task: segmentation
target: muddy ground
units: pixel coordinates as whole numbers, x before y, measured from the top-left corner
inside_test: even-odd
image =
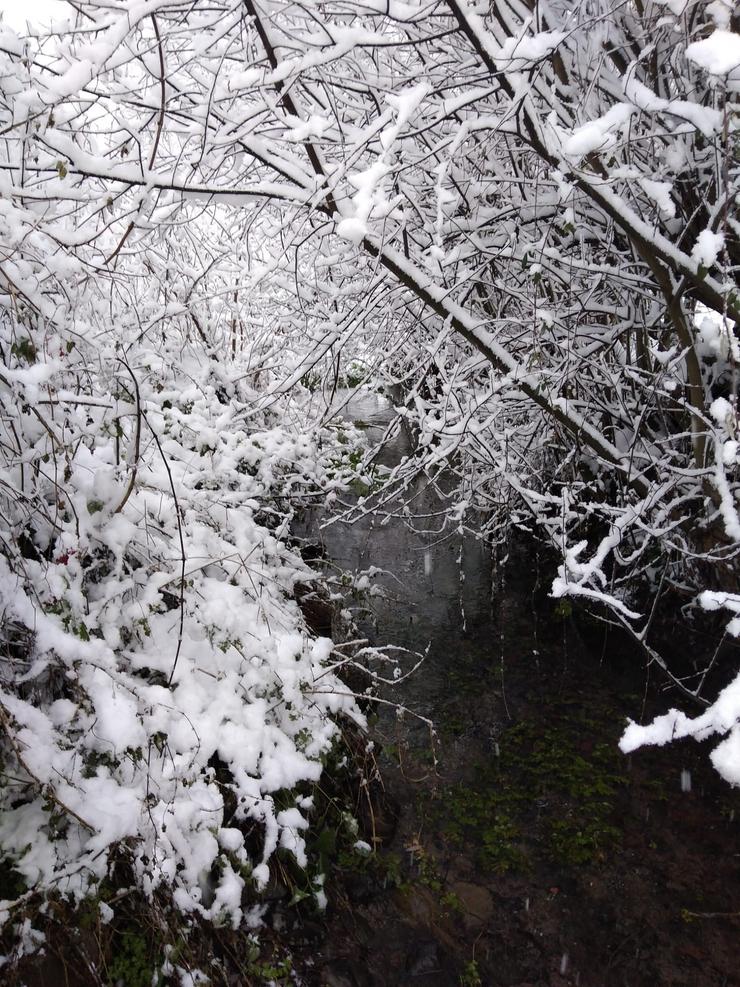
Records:
[[[643,697],[625,688],[624,675],[611,664],[586,663],[580,644],[567,631],[559,650],[555,642],[543,648],[536,669],[531,655],[507,655],[502,689],[500,664],[468,681],[456,671],[449,703],[439,719],[438,765],[431,764],[430,750],[405,738],[402,726],[394,736],[385,735],[380,764],[388,802],[377,809],[378,862],[336,867],[329,888],[330,906],[313,939],[317,951],[304,971],[308,982],[333,987],[472,987],[476,985],[613,987],[729,987],[740,984],[740,791],[730,789],[713,771],[707,757],[711,745],[689,742],[623,757],[615,748],[625,716],[643,707]],[[666,697],[650,687],[644,713],[665,710]],[[505,694],[508,717],[500,719]]]

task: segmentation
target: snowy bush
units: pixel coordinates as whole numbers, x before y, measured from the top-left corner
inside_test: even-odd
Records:
[[[14,321],[10,311],[2,324],[10,374],[0,385],[6,434],[16,438],[18,449],[6,446],[2,504],[4,556],[0,559],[0,603],[4,654],[0,708],[5,778],[0,815],[0,847],[32,892],[57,890],[63,895],[85,896],[107,874],[111,851],[125,846],[145,892],[166,885],[181,910],[239,923],[245,879],[264,885],[272,852],[283,845],[304,863],[303,833],[308,821],[300,806],[277,810],[273,796],[319,778],[341,714],[362,721],[351,700],[335,694],[335,678],[324,669],[333,642],[311,639],[292,594],[296,582],[312,575],[286,543],[291,497],[338,483],[326,477],[340,453],[327,435],[321,452],[316,434],[275,424],[275,414],[253,413],[248,400],[218,398],[208,362],[172,368],[160,354],[129,350],[124,364],[113,341],[101,342],[94,362],[83,339],[69,351],[62,336]],[[242,832],[254,822],[265,832],[258,858],[245,851]],[[19,351],[18,338],[34,340]]]
[[[88,241],[84,223],[113,207],[99,187],[80,197],[70,186],[65,162],[41,150],[43,127],[36,123],[27,138],[39,148],[31,161],[25,137],[6,139],[7,165],[0,174],[0,235],[3,245],[0,305],[0,416],[0,601],[2,661],[0,668],[0,855],[27,889],[17,899],[0,902],[0,922],[55,895],[75,901],[94,895],[116,861],[125,860],[141,893],[171,901],[182,914],[237,926],[259,922],[258,891],[267,883],[272,855],[282,847],[303,867],[310,801],[305,790],[319,779],[343,718],[362,726],[363,716],[327,666],[333,641],[311,636],[294,597],[295,585],[314,576],[287,542],[293,510],[306,498],[331,495],[345,485],[352,433],[321,428],[300,386],[286,398],[275,392],[277,377],[289,365],[291,341],[256,325],[265,316],[254,285],[237,305],[232,281],[213,262],[212,223],[219,223],[218,210],[193,209],[176,237],[149,226],[129,256],[117,229]],[[1,120],[11,130],[30,104],[39,107],[19,40],[6,31],[0,40]],[[66,118],[68,103],[44,108],[44,126]],[[102,257],[114,255],[107,275],[99,272]]]

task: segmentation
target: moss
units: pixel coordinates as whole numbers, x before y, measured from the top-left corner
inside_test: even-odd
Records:
[[[35,363],[37,359],[37,349],[31,338],[25,337],[11,344],[11,353],[19,360],[31,365]]]
[[[107,965],[107,979],[109,984],[114,985],[121,983],[128,987],[152,987],[156,969],[158,965],[152,948],[144,932],[134,926],[127,925],[115,930],[110,947],[110,959]]]
[[[254,983],[265,984],[283,985],[296,982],[292,979],[293,963],[290,954],[272,944],[265,946],[256,938],[250,936],[246,943],[246,965],[245,972],[249,974]]]
[[[460,785],[448,791],[449,802],[445,807],[446,818],[442,822],[442,830],[453,845],[461,848],[467,845],[474,847],[477,864],[485,870],[501,873],[513,870],[526,870],[528,865],[527,858],[520,845],[521,834],[506,805],[508,800],[489,788],[487,784],[470,786]]]
[[[470,780],[447,789],[434,809],[442,831],[453,845],[473,848],[480,866],[493,872],[527,871],[539,857],[567,867],[598,863],[619,843],[621,834],[614,822],[614,807],[620,788],[626,783],[614,740],[619,732],[619,715],[611,711],[598,721],[582,715],[580,709],[568,704],[553,704],[543,709],[537,719],[528,719],[506,730],[499,738],[496,754],[474,766]],[[583,738],[597,736],[596,743]],[[607,731],[610,740],[601,740]]]

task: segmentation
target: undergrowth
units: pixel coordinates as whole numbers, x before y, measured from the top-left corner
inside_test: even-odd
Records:
[[[479,865],[489,872],[528,871],[539,858],[566,866],[600,863],[619,842],[621,832],[612,820],[619,789],[626,783],[618,750],[604,737],[607,721],[586,716],[574,706],[562,702],[539,709],[537,716],[510,727],[500,735],[491,756],[475,764],[470,780],[446,789],[432,809],[444,834],[453,845],[473,847]],[[617,714],[610,710],[616,733]]]

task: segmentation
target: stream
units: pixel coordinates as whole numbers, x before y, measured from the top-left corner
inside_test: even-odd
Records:
[[[320,545],[327,565],[352,573],[372,570],[367,583],[379,589],[347,600],[361,633],[378,645],[389,643],[426,657],[415,674],[380,692],[381,697],[411,711],[400,716],[391,705],[380,705],[371,728],[381,792],[367,811],[359,804],[363,840],[375,843],[376,854],[340,857],[326,881],[330,907],[310,931],[303,973],[305,983],[325,987],[537,987],[567,985],[582,987],[736,987],[740,982],[740,793],[722,782],[709,765],[707,747],[691,742],[623,757],[616,746],[627,716],[648,717],[681,702],[660,689],[627,643],[547,597],[554,564],[518,540],[495,562],[489,546],[471,536],[440,539],[433,529],[439,498],[421,479],[412,493],[414,519],[402,517],[402,505],[387,523],[368,516],[351,525],[331,523],[317,512],[305,519],[298,535]],[[379,441],[394,412],[390,401],[366,391],[351,397],[340,413],[364,429],[371,445]],[[411,437],[401,430],[381,453],[389,466],[411,452]],[[410,653],[399,660],[404,671],[416,661]]]

